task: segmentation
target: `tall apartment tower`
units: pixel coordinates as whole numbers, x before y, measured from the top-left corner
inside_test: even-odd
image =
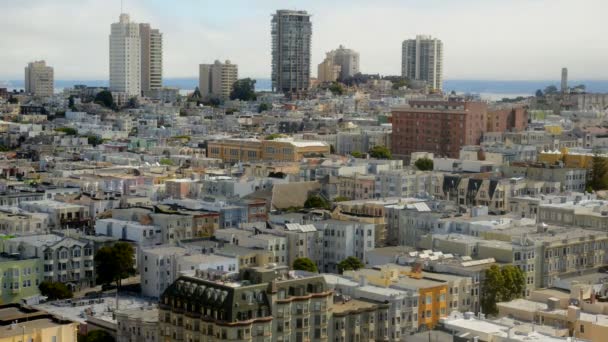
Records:
[[[42,60],[29,63],[27,67],[25,67],[25,89],[26,93],[43,97],[52,96],[54,91],[54,71],[52,67],[46,65],[46,61]]]
[[[199,64],[199,89],[203,98],[209,98],[216,97],[225,100],[229,98],[232,88],[238,77],[238,66],[227,60],[223,63],[217,60],[212,64]]]
[[[139,25],[130,21],[129,14],[120,14],[119,22],[111,24],[110,44],[109,48],[110,54],[110,61],[109,65],[110,69],[110,91],[114,92],[125,93],[128,97],[141,95],[141,43]]]
[[[340,45],[339,48],[331,52],[333,56],[333,61],[335,65],[339,65],[341,68],[340,72],[339,79],[343,80],[353,76],[359,72],[359,53],[351,49],[347,49],[342,45]]]
[[[312,32],[312,25],[309,14],[305,11],[283,10],[279,10],[272,16],[271,25],[272,47],[272,85],[273,91],[286,93],[295,94],[307,91],[310,85],[311,42]]]
[[[425,81],[430,90],[441,91],[443,78],[443,45],[441,40],[429,36],[419,35],[415,39],[411,39],[403,41],[402,46],[402,76],[412,80]]]
[[[162,33],[157,29],[152,29],[148,23],[141,23],[139,26],[139,32],[141,40],[141,50],[140,54],[141,60],[141,91],[144,92],[162,88],[163,58],[163,40]]]
[[[564,67],[563,69],[562,67],[561,78],[561,92],[564,93],[568,92],[568,69]]]
[[[334,63],[334,55],[330,52],[326,54],[326,58],[318,66],[317,80],[322,83],[333,82],[337,81],[340,76],[341,66]]]

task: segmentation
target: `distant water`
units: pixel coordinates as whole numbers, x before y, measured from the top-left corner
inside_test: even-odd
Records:
[[[560,81],[551,80],[513,81],[483,80],[446,80],[444,83],[444,91],[449,92],[454,91],[458,93],[462,93],[479,94],[483,97],[490,99],[500,99],[504,97],[529,96],[534,95],[537,89],[543,89],[549,85],[553,85],[559,88]],[[570,80],[569,85],[574,86],[580,84],[585,84],[588,92],[601,93],[608,93],[608,80]],[[198,78],[164,78],[163,85],[171,87],[176,87],[188,91],[192,91],[198,84]],[[89,86],[108,86],[107,80],[55,80],[55,87],[57,91],[67,87],[72,87],[77,84],[85,84]],[[256,80],[256,91],[271,91],[271,79],[260,78]],[[0,87],[6,87],[10,89],[21,89],[24,87],[23,80],[4,81],[0,80]]]

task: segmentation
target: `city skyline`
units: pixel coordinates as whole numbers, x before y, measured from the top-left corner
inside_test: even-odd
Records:
[[[137,22],[149,22],[165,34],[165,77],[196,77],[198,64],[206,60],[229,59],[240,66],[244,77],[271,78],[269,16],[278,9],[304,10],[311,14],[314,28],[311,65],[315,66],[322,62],[326,53],[341,44],[360,52],[362,73],[400,74],[401,42],[420,34],[431,35],[442,40],[445,46],[445,79],[529,80],[556,79],[562,67],[567,66],[573,79],[608,79],[608,71],[603,66],[608,47],[588,42],[601,41],[601,8],[608,9],[608,4],[593,0],[587,1],[599,10],[588,12],[584,6],[570,7],[567,1],[532,1],[512,1],[507,5],[498,1],[461,1],[456,4],[444,0],[429,4],[412,1],[402,2],[387,0],[370,5],[361,1],[347,2],[353,6],[342,6],[342,11],[329,11],[331,5],[316,1],[301,3],[294,1],[262,1],[254,5],[235,0],[229,4],[209,4],[190,1],[169,4],[161,1],[132,1],[125,2],[124,9]],[[43,59],[55,66],[57,79],[107,79],[107,28],[120,13],[120,2],[78,1],[61,0],[50,3],[36,0],[14,3],[0,13],[0,20],[6,25],[4,41],[10,48],[0,58],[0,80],[19,79],[21,66],[30,61]],[[498,17],[508,23],[517,18],[517,25],[496,25]],[[543,36],[543,44],[536,43],[539,36]]]

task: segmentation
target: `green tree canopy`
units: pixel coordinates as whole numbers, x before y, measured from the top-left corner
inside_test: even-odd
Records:
[[[11,104],[18,104],[19,102],[18,98],[14,97],[11,95],[8,100],[8,103]]]
[[[498,311],[497,303],[503,301],[510,301],[514,299],[522,297],[525,287],[526,277],[518,267],[512,265],[508,265],[501,268],[497,265],[493,265],[485,271],[485,278],[481,292],[481,306],[484,313],[492,315],[496,315]]]
[[[270,105],[266,103],[261,103],[258,107],[258,113],[261,113],[270,109]]]
[[[279,133],[273,133],[268,135],[263,139],[266,140],[272,140],[277,139],[283,137],[283,135]]]
[[[591,189],[596,190],[603,190],[608,189],[608,163],[605,157],[600,156],[599,152],[595,150],[591,163],[591,178],[588,185]]]
[[[360,152],[356,151],[352,151],[350,154],[352,157],[357,158],[362,158],[363,156],[364,155]]]
[[[558,90],[556,86],[554,85],[550,85],[546,87],[544,91],[545,94],[554,94],[558,93]]]
[[[41,295],[46,296],[50,300],[55,300],[72,298],[73,294],[70,290],[64,283],[48,281],[44,281],[39,284],[39,288]]]
[[[91,134],[87,136],[89,145],[95,146],[99,145],[103,143],[103,139],[99,136],[97,135]]]
[[[538,97],[542,97],[543,95],[543,93],[541,89],[537,89],[539,90],[536,90],[535,96]]]
[[[432,171],[434,166],[433,160],[425,157],[423,158],[419,158],[414,164],[417,169],[423,171]]]
[[[87,333],[87,334],[84,338],[84,342],[115,342],[115,341],[114,337],[104,330],[94,330]]]
[[[341,273],[348,270],[357,270],[364,267],[364,264],[357,258],[353,256],[349,256],[338,264],[338,271]]]
[[[134,263],[134,249],[128,242],[118,242],[111,246],[105,246],[98,250],[95,256],[95,268],[97,275],[97,280],[98,284],[110,284],[114,281],[119,289],[122,281],[121,280],[135,274]]]
[[[116,107],[111,91],[105,90],[100,92],[95,96],[94,102],[99,104],[107,108],[113,109],[117,108]]]
[[[60,132],[62,132],[66,134],[67,135],[77,135],[78,133],[79,132],[75,129],[70,127],[58,127],[60,128],[56,128],[55,131]]]
[[[392,157],[390,150],[385,146],[374,146],[369,150],[369,154],[372,158],[381,159],[391,159]]]
[[[316,265],[311,259],[304,257],[300,258],[298,258],[294,260],[293,267],[294,270],[301,270],[315,273],[319,272]]]
[[[325,200],[325,199],[318,195],[312,195],[307,198],[307,199],[303,205],[307,208],[313,208],[330,209],[330,205],[328,201]]]
[[[255,85],[256,81],[250,78],[246,78],[244,79],[240,79],[236,81],[233,85],[232,90],[230,94],[230,100],[236,100],[236,99],[244,101],[255,101],[257,98],[255,91]]]
[[[345,92],[345,90],[342,84],[338,82],[333,82],[329,87],[328,89],[335,95],[343,95]]]
[[[347,197],[343,196],[337,196],[339,197],[335,197],[333,201],[336,202],[340,202],[347,201],[351,200]]]

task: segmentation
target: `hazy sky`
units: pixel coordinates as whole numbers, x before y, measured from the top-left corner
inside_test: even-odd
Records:
[[[313,15],[312,71],[313,77],[325,53],[341,44],[360,52],[361,71],[365,73],[400,74],[401,42],[418,34],[429,34],[442,39],[444,46],[444,79],[503,79],[507,80],[558,79],[562,65],[569,67],[570,79],[608,79],[608,43],[605,16],[608,11],[608,1],[604,0],[302,0],[125,0],[125,10],[135,22],[149,22],[164,33],[164,77],[198,77],[198,64],[228,59],[239,65],[239,76],[270,78],[270,14],[281,8],[306,10]],[[108,37],[111,23],[117,21],[120,11],[120,0],[0,0],[0,80],[23,79],[23,69],[27,62],[42,59],[55,68],[55,79],[108,79]]]

